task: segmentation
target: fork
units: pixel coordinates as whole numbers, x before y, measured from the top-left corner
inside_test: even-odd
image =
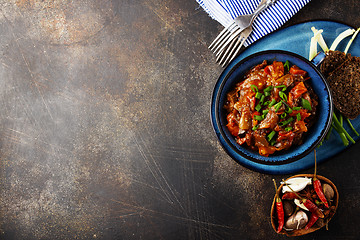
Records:
[[[223,51],[222,54],[219,54],[216,60],[223,68],[228,63],[234,59],[249,36],[253,30],[251,24],[250,26],[242,31],[237,39],[236,38],[232,41],[230,45],[226,50],[227,51]]]
[[[246,28],[250,26],[259,13],[266,8],[271,4],[272,4],[277,0],[262,0],[259,4],[258,6],[252,14],[245,15],[241,15],[234,19],[234,22],[227,27],[223,29],[223,30],[215,39],[210,45],[209,48],[211,50],[217,55],[219,55],[224,49],[226,47],[231,43],[233,42],[235,38],[239,36]]]

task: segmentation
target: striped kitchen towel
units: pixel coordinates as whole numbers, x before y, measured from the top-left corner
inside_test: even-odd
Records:
[[[244,45],[247,46],[264,36],[279,28],[281,26],[310,1],[311,0],[277,0],[274,4],[270,6],[258,15],[253,24],[253,32],[246,41]],[[225,27],[229,26],[237,16],[252,13],[257,7],[261,0],[196,0],[204,10],[208,13],[210,17],[217,21]]]

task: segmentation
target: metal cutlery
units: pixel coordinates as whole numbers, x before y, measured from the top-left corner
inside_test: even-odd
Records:
[[[217,56],[217,60],[220,64],[225,65],[231,59],[237,54],[247,38],[251,33],[252,29],[252,25],[254,21],[258,14],[270,5],[274,3],[277,0],[262,0],[258,6],[252,14],[245,15],[241,15],[234,19],[234,22],[224,29],[215,39],[210,45],[209,48]],[[245,31],[246,29],[246,34],[241,34]]]

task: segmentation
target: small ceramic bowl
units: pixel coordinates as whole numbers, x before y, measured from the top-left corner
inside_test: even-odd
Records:
[[[295,161],[305,156],[313,150],[323,139],[326,135],[331,125],[333,109],[332,99],[329,87],[321,73],[314,64],[301,56],[290,52],[279,50],[267,50],[269,51],[258,52],[243,59],[233,66],[230,70],[226,69],[227,75],[222,74],[219,79],[217,85],[214,90],[212,99],[211,116],[214,129],[220,142],[228,154],[240,163],[239,159],[245,158],[247,167],[253,168],[251,163],[270,164],[284,164]],[[227,121],[226,119],[227,113],[224,107],[227,100],[227,95],[250,69],[255,66],[263,62],[266,59],[270,65],[274,60],[284,62],[289,61],[291,65],[295,65],[306,71],[311,79],[309,83],[318,97],[319,104],[317,108],[317,117],[315,122],[309,129],[302,144],[298,146],[292,146],[290,149],[277,152],[267,157],[261,155],[257,152],[251,150],[244,146],[239,145],[226,127]]]
[[[334,215],[338,207],[339,199],[339,194],[337,188],[333,182],[323,176],[317,175],[316,177],[320,180],[321,184],[326,184],[330,185],[334,192],[333,197],[329,203],[330,208],[323,212],[325,216],[323,219],[319,219],[315,224],[308,229],[301,229],[297,230],[287,231],[284,229],[278,234],[283,234],[292,237],[305,235],[318,230],[327,225]],[[276,196],[274,196],[273,202],[271,208],[271,225],[276,233],[278,225],[277,223],[276,202]],[[284,181],[286,181],[292,178],[299,177],[304,177],[311,178],[315,175],[311,174],[299,174],[289,178]],[[283,184],[278,188],[277,193],[281,193],[282,188],[284,185]],[[283,202],[284,204],[284,199]],[[285,220],[286,222],[286,217]]]

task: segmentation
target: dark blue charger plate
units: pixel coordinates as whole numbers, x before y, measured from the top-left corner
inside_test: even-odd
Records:
[[[219,130],[216,126],[215,107],[216,96],[221,84],[224,79],[234,66],[247,56],[261,51],[270,50],[283,50],[293,52],[308,59],[310,47],[310,40],[313,35],[311,27],[323,30],[323,36],[325,41],[329,47],[337,36],[345,30],[352,27],[342,23],[331,21],[310,21],[285,28],[277,31],[259,40],[247,48],[227,66],[219,78],[215,86],[213,94],[211,110],[211,118],[215,132],[221,144],[227,153],[236,161],[246,167],[255,171],[271,174],[286,174],[295,173],[310,168],[314,166],[314,154],[309,154],[295,162],[281,162],[271,163],[264,161],[251,161],[241,156],[228,145],[221,135]],[[317,163],[320,164],[337,154],[346,149],[341,140],[334,130],[329,139],[323,143],[321,147],[317,148]],[[348,52],[355,56],[360,56],[360,35],[353,42]],[[343,51],[351,37],[348,37],[339,44],[336,50]],[[360,116],[351,122],[356,130],[360,131]],[[353,137],[357,142],[360,138],[355,135],[345,122],[345,128]],[[319,45],[317,50],[322,51]]]

